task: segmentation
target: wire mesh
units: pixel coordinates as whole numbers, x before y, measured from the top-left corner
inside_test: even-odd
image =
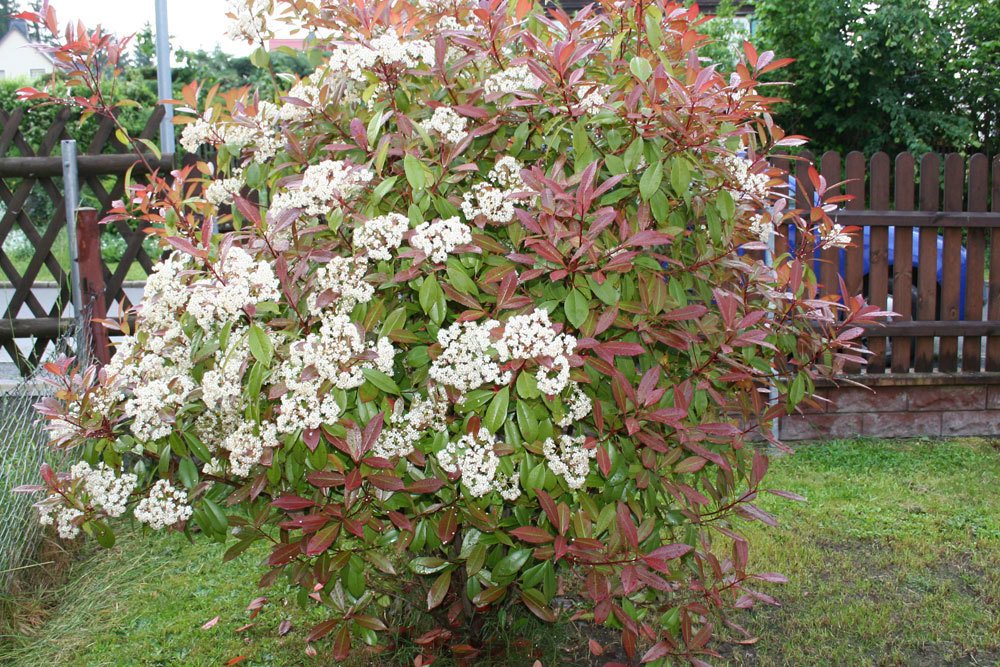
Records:
[[[38,494],[19,494],[12,491],[19,485],[40,483],[39,468],[46,462],[57,470],[65,467],[75,454],[47,447],[47,434],[33,406],[42,398],[53,394],[54,386],[44,380],[52,376],[44,368],[45,363],[65,355],[76,356],[81,365],[89,364],[91,344],[90,326],[81,324],[90,322],[89,308],[85,307],[83,315],[49,350],[48,354],[31,375],[0,391],[0,593],[6,592],[19,573],[39,565],[35,557],[45,529],[39,524],[33,504],[42,497]]]

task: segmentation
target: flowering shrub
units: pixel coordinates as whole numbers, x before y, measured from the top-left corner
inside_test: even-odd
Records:
[[[135,185],[113,215],[144,220],[172,253],[149,278],[144,304],[108,367],[83,371],[66,360],[50,368],[62,378],[59,395],[39,405],[58,447],[81,447],[85,460],[66,474],[45,470],[41,516],[68,538],[82,530],[107,545],[114,540],[110,519],[130,511],[141,524],[199,531],[229,546],[226,559],[263,540],[272,545],[263,586],[287,576],[330,615],[307,635],[310,643],[332,634],[335,658],[393,628],[392,609],[403,600],[426,609],[435,626],[417,641],[428,654],[445,645],[467,658],[483,647],[481,615],[518,603],[548,622],[567,604],[582,618],[619,629],[628,658],[653,663],[705,654],[723,611],[771,600],[751,585],[779,575],[752,573],[738,519],[773,521],[753,504],[767,469],[767,457],[746,443],[813,392],[815,378],[859,359],[859,326],[880,314],[857,298],[819,301],[810,259],[817,244],[842,242],[826,214],[836,202],[792,212],[772,189],[782,178],[764,159],[776,147],[801,143],[773,124],[755,79],[784,63],[746,47],[746,60],[729,79],[698,60],[697,11],[664,2],[608,2],[574,16],[521,3],[433,0],[315,5],[305,0],[253,0],[235,5],[233,31],[261,44],[268,35],[268,11],[314,37],[316,72],[289,85],[280,100],[188,87],[183,95],[192,115],[180,136],[187,151],[213,146],[217,157]],[[122,44],[102,34],[71,31],[57,55],[81,80],[97,82],[114,66]],[[764,263],[760,251],[780,220],[798,227],[794,252]],[[63,100],[97,113],[114,114],[96,89],[92,97]],[[47,93],[28,88],[22,95],[48,100]]]

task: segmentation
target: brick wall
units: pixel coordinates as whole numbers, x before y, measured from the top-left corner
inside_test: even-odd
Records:
[[[946,436],[1000,436],[1000,383],[992,382],[997,378],[965,378],[917,377],[910,375],[896,380],[888,376],[874,381],[874,387],[826,387],[819,390],[819,396],[828,400],[803,408],[802,414],[781,419],[781,439],[788,440],[853,437],[859,435],[885,437]]]

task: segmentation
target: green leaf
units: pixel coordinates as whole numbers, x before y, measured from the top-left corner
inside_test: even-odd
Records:
[[[507,413],[509,402],[509,387],[504,386],[501,391],[497,392],[490,403],[483,421],[483,425],[492,433],[496,433],[507,419]]]
[[[662,181],[663,172],[662,171],[662,163],[658,162],[644,171],[639,183],[640,194],[643,200],[649,200],[652,196],[659,188]]]
[[[652,68],[650,63],[646,58],[639,56],[632,57],[630,64],[630,71],[638,78],[642,81],[645,82],[652,73]]]
[[[644,142],[641,137],[637,137],[627,148],[624,154],[624,164],[627,170],[632,170],[637,168],[643,156],[644,148]]]
[[[522,371],[519,375],[515,384],[518,395],[526,399],[538,398],[541,394],[537,387],[537,381],[534,375],[530,373]]]
[[[492,571],[493,575],[500,578],[509,577],[515,575],[527,561],[533,549],[525,548],[511,551],[508,555],[499,561]]]
[[[423,166],[417,158],[410,154],[405,154],[403,161],[404,171],[408,182],[413,190],[418,191],[423,189],[425,185],[425,174]]]
[[[250,58],[251,64],[258,68],[263,69],[267,68],[270,62],[270,53],[263,47],[259,47],[251,53]]]
[[[389,376],[383,372],[373,368],[363,368],[362,373],[367,380],[376,387],[384,392],[396,395],[400,395],[400,390],[396,382]]]
[[[525,441],[532,442],[536,440],[538,433],[538,421],[532,413],[531,407],[524,401],[517,401],[515,407],[515,412],[519,429]]]
[[[474,281],[468,275],[457,259],[452,258],[448,260],[446,271],[451,285],[457,290],[462,293],[472,295],[478,295],[479,291]]]
[[[202,502],[211,526],[216,533],[225,534],[228,527],[228,521],[225,515],[219,506],[215,502],[205,497]]]
[[[269,366],[273,357],[273,346],[268,336],[258,325],[254,324],[249,331],[249,344],[252,355],[266,367]]]
[[[185,457],[180,460],[178,471],[178,476],[183,484],[189,489],[193,488],[198,483],[198,471],[193,461],[189,458]]]
[[[429,313],[442,291],[435,276],[430,274],[424,281],[420,288],[418,296],[421,307],[425,313]]]
[[[451,584],[452,570],[449,569],[439,575],[429,589],[427,598],[428,610],[431,610],[437,607],[443,602]]]
[[[729,191],[725,189],[721,189],[717,194],[716,203],[716,207],[724,220],[731,220],[735,214],[735,203]]]
[[[579,328],[586,320],[589,314],[589,300],[577,289],[572,289],[569,294],[564,305],[564,310],[568,320],[574,327]]]
[[[434,574],[446,568],[450,564],[446,561],[437,557],[420,557],[412,560],[409,565],[410,570],[417,574],[424,575]]]
[[[691,171],[689,166],[683,158],[676,158],[672,161],[670,175],[671,185],[674,191],[677,195],[682,196],[688,192],[691,182]]]
[[[91,521],[89,523],[93,535],[95,539],[102,548],[109,549],[114,546],[116,540],[114,532],[105,524],[99,521]]]
[[[405,325],[407,317],[406,308],[402,306],[392,311],[385,319],[381,331],[381,337],[387,337],[391,332],[403,329]]]

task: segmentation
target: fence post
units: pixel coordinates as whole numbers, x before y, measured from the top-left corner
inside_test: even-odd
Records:
[[[77,148],[75,140],[62,140],[61,147],[65,216],[67,232],[70,267],[71,295],[76,318],[82,317],[83,309],[83,301],[80,289],[80,277],[77,253],[76,225],[75,223],[76,211],[79,205],[79,179],[77,157]]]
[[[80,322],[81,326],[88,327],[94,359],[103,366],[110,362],[110,340],[107,329],[102,322],[107,316],[107,309],[100,241],[100,233],[97,210],[92,208],[80,208],[76,210],[77,232],[77,251],[80,279],[80,287],[83,300],[90,305],[90,312],[86,322]]]

